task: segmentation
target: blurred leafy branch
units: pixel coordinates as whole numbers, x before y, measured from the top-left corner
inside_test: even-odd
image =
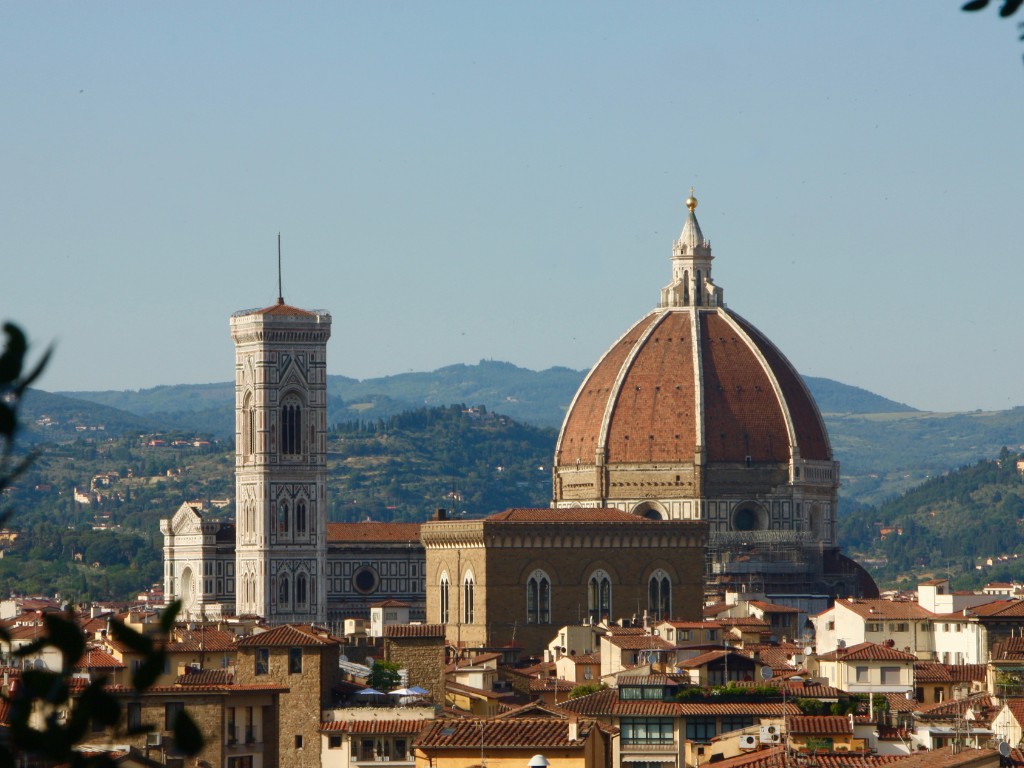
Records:
[[[86,638],[72,613],[44,615],[45,632],[40,638],[12,652],[15,657],[24,658],[51,646],[62,653],[62,670],[26,669],[3,698],[8,706],[9,741],[0,745],[0,768],[15,768],[27,754],[41,760],[82,768],[96,768],[115,765],[107,754],[82,752],[76,749],[96,726],[128,736],[152,731],[154,726],[145,724],[129,729],[122,727],[125,708],[121,699],[108,688],[109,678],[103,675],[85,685],[75,685],[73,670],[86,651]],[[7,338],[0,362],[0,495],[29,467],[36,456],[32,453],[19,457],[14,448],[18,427],[18,408],[27,389],[42,374],[53,351],[48,348],[32,368],[26,368],[27,340],[20,328],[8,322],[2,328]],[[165,666],[166,652],[162,644],[115,619],[111,623],[113,637],[144,657],[131,676],[134,697],[152,687]],[[198,728],[186,711],[180,711],[173,724],[175,749],[183,755],[193,756],[202,750],[204,740]],[[172,629],[181,605],[177,601],[164,610],[160,620],[160,633],[165,639]],[[0,626],[0,637],[10,648],[11,636]],[[12,510],[1,510],[0,526],[10,518]]]
[[[1021,6],[1024,0],[1004,0],[1002,7],[999,11],[999,15],[1003,17],[1008,17],[1014,14]],[[977,11],[985,9],[989,4],[990,0],[972,0],[962,6],[962,11]]]

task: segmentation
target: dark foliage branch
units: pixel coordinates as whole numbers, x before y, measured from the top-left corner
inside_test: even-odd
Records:
[[[72,689],[73,668],[86,651],[86,637],[72,614],[64,615],[49,614],[44,617],[45,635],[13,652],[16,657],[24,658],[49,647],[57,649],[63,658],[61,671],[31,669],[23,670],[13,692],[3,696],[8,704],[9,744],[0,745],[0,768],[16,768],[27,755],[47,762],[79,768],[105,768],[115,764],[108,755],[79,752],[76,747],[85,741],[95,726],[117,731],[123,719],[123,704],[108,688],[109,678],[101,676],[82,689]],[[31,465],[34,454],[18,457],[13,449],[18,428],[18,409],[25,392],[44,370],[52,351],[48,349],[34,366],[26,372],[27,339],[19,327],[7,322],[3,327],[6,340],[0,363],[0,494]],[[112,623],[114,637],[145,657],[133,674],[132,685],[137,694],[153,685],[164,666],[165,650],[153,640],[114,619]],[[203,736],[189,715],[182,710],[173,724],[175,747],[181,753],[191,757],[203,748]],[[176,602],[165,610],[160,619],[161,635],[166,638],[173,626],[181,604]],[[0,639],[10,645],[12,637],[0,626]],[[0,516],[1,526],[12,512],[4,511]]]
[[[1021,6],[1024,0],[1004,0],[1003,4],[999,11],[999,15],[1005,18],[1013,15]],[[962,6],[962,10],[971,12],[985,9],[989,4],[989,0],[972,0]]]

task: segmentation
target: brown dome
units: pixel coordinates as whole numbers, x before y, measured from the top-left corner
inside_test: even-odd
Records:
[[[792,459],[831,460],[831,452],[820,414],[802,381],[785,358],[757,329],[725,308],[688,308],[657,309],[636,324],[599,360],[582,384],[566,416],[556,451],[556,465],[635,463],[691,463],[702,445],[706,462],[787,463]]]

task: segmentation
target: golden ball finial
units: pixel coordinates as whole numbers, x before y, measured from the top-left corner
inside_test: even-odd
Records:
[[[686,199],[685,204],[688,209],[692,212],[694,211],[698,204],[697,200],[694,196],[694,190],[691,186],[690,192],[690,196]]]

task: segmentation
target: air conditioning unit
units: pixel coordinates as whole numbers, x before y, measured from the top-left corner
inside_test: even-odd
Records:
[[[772,725],[760,727],[760,742],[763,744],[775,744],[781,742],[781,735],[778,726]]]
[[[146,737],[146,747],[160,747],[162,743],[162,733],[148,733]]]
[[[758,745],[758,738],[752,734],[745,734],[740,736],[739,741],[739,749],[756,749]]]

